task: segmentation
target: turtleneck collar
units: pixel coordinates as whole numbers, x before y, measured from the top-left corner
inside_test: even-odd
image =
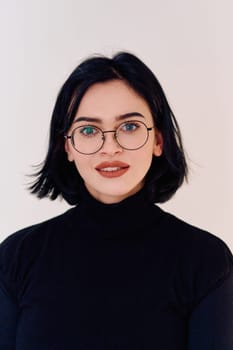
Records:
[[[99,232],[103,233],[104,236],[112,237],[124,235],[134,235],[138,232],[140,234],[153,223],[161,217],[162,210],[154,204],[149,202],[147,198],[145,189],[142,189],[133,195],[117,203],[109,204],[102,203],[93,197],[88,191],[84,185],[81,187],[81,193],[79,205],[77,206],[81,211],[83,220],[87,220],[88,225],[94,225]]]

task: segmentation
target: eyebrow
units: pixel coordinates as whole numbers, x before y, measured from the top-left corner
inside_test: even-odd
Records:
[[[84,116],[80,116],[74,120],[74,123],[79,122],[85,121],[88,122],[102,123],[102,119],[100,118]],[[115,118],[116,121],[124,120],[130,117],[136,117],[134,116],[145,118],[141,113],[137,112],[131,112],[127,113],[120,115]]]

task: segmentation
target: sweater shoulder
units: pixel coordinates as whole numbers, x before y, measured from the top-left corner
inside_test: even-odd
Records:
[[[166,213],[166,223],[170,228],[170,233],[174,238],[178,244],[184,245],[187,249],[203,250],[204,250],[207,257],[209,253],[214,254],[220,251],[225,252],[226,250],[229,254],[230,258],[232,258],[232,253],[226,242],[215,233],[209,231],[202,228],[189,223],[178,217],[170,213]]]
[[[199,303],[204,297],[224,283],[233,273],[233,257],[232,252],[226,242],[214,233],[191,224],[170,213],[165,213],[166,217],[164,227],[169,236],[168,239],[173,248],[177,253],[177,259],[179,262],[179,270],[187,276],[187,280],[192,281],[192,285],[199,286],[196,290],[197,294],[196,303]]]
[[[0,256],[2,251],[9,248],[10,249],[14,249],[25,240],[30,238],[31,237],[42,236],[56,229],[60,230],[68,221],[73,208],[72,208],[61,214],[51,218],[35,224],[25,227],[14,232],[8,236],[1,242],[0,243]]]
[[[40,254],[47,242],[53,235],[55,236],[62,232],[69,222],[69,218],[72,213],[73,207],[62,214],[33,225],[21,229],[7,236],[0,244],[0,287],[8,291],[9,294],[14,294],[15,288],[15,284],[19,275],[19,271],[22,266],[29,266]]]

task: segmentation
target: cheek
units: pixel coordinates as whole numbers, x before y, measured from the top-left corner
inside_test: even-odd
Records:
[[[74,162],[76,167],[79,172],[81,171],[79,170],[83,171],[81,170],[86,168],[85,160],[81,158],[80,160],[79,157],[75,157]]]
[[[89,161],[88,156],[83,156],[80,154],[81,155],[76,155],[74,159],[74,162],[77,170],[81,176],[82,178],[90,173],[90,159]]]
[[[153,154],[153,145],[145,145],[144,147],[140,149],[134,154],[133,158],[134,164],[136,164],[139,171],[147,172],[152,162]]]
[[[154,142],[155,142],[154,138],[152,138],[149,140],[150,141],[146,143],[142,149],[140,149],[141,153],[141,158],[143,162],[143,158],[148,161],[148,160],[152,160],[154,152]]]

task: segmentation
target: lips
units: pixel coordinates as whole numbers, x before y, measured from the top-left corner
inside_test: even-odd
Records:
[[[103,162],[101,163],[95,168],[99,173],[101,175],[108,178],[117,177],[121,176],[127,172],[129,168],[129,165],[123,162],[118,161],[115,161],[111,162]]]

